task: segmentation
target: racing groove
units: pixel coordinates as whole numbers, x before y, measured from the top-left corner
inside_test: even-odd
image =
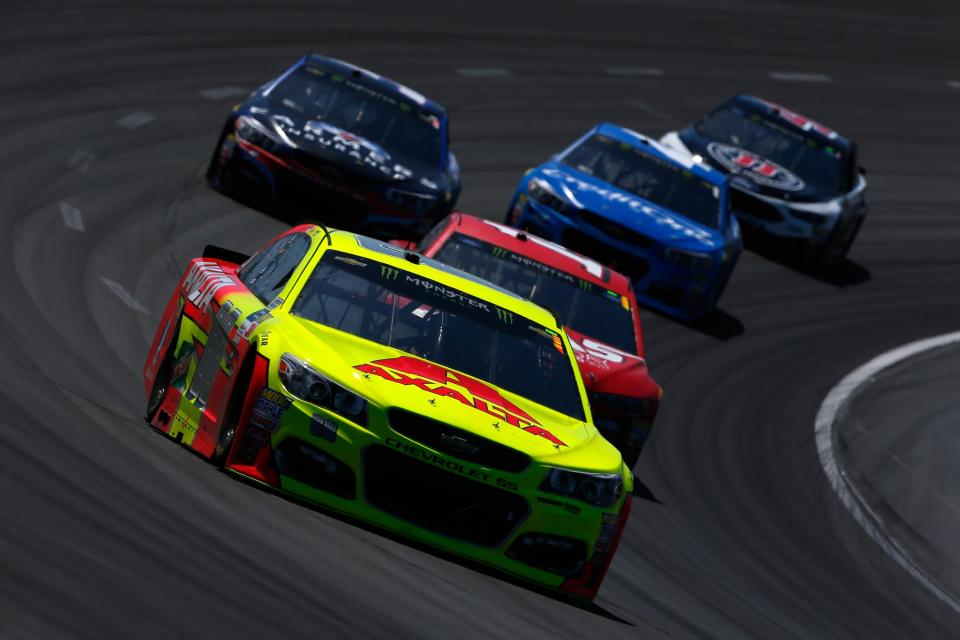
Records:
[[[815,410],[831,385],[860,363],[900,343],[954,329],[960,312],[956,174],[960,93],[945,83],[960,78],[956,6],[921,3],[771,5],[700,0],[669,2],[458,6],[295,2],[63,2],[5,2],[0,17],[2,76],[0,193],[3,228],[0,395],[0,618],[4,637],[318,637],[597,637],[738,638],[947,637],[958,634],[955,618],[885,557],[842,510],[822,477],[812,439]],[[251,89],[309,49],[340,56],[406,82],[451,108],[454,144],[464,171],[463,209],[499,219],[518,176],[598,120],[611,120],[654,135],[681,125],[737,90],[756,92],[823,121],[860,141],[874,206],[843,274],[816,278],[752,254],[744,254],[712,325],[693,329],[648,313],[644,316],[651,370],[667,390],[655,437],[637,467],[659,502],[637,500],[623,545],[595,607],[572,606],[263,492],[226,476],[145,428],[139,371],[163,302],[187,258],[211,241],[249,252],[283,225],[209,191],[199,178],[236,87]],[[775,81],[769,72],[824,73],[833,83]],[[657,68],[662,74],[604,74],[606,68]],[[458,75],[469,68],[508,69],[508,74]]]

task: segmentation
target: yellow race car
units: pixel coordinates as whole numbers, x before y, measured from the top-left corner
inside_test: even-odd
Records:
[[[583,598],[594,599],[617,546],[629,512],[633,478],[619,454],[596,430],[571,346],[556,317],[536,305],[494,285],[413,252],[355,234],[302,225],[284,233],[250,258],[212,246],[189,264],[161,319],[143,371],[149,424],[229,470],[287,493],[520,577]]]

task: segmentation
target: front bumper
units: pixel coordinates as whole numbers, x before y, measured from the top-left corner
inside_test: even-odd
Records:
[[[731,186],[731,207],[747,237],[759,235],[768,237],[800,242],[806,246],[811,253],[819,253],[828,257],[838,253],[842,255],[852,242],[868,212],[868,207],[862,193],[841,198],[839,212],[827,214],[807,214],[795,211],[784,201],[751,193]]]
[[[608,510],[538,491],[547,469],[521,454],[490,453],[482,462],[464,460],[409,437],[414,431],[401,425],[400,411],[368,406],[368,425],[358,425],[318,406],[287,396],[290,402],[274,428],[262,429],[257,420],[243,420],[227,464],[227,468],[275,487],[284,492],[358,518],[388,530],[547,587],[559,589],[580,597],[593,598],[613,555],[626,518],[627,494]]]
[[[587,223],[576,215],[566,215],[529,198],[525,193],[518,193],[508,210],[507,223],[518,228],[527,229],[572,250],[592,258],[630,277],[637,297],[644,305],[684,320],[692,320],[709,312],[714,306],[732,270],[734,258],[718,265],[716,260],[708,270],[692,271],[661,256],[663,246],[651,238],[635,238],[633,244]]]

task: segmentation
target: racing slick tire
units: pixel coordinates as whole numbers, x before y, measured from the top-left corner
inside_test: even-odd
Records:
[[[249,383],[252,376],[253,368],[256,357],[256,351],[251,349],[239,371],[222,421],[215,448],[210,460],[216,466],[221,468],[225,466],[236,437],[237,428],[244,411],[244,404],[247,396]]]
[[[167,391],[172,380],[172,375],[174,367],[174,347],[180,327],[179,319],[174,326],[173,338],[167,348],[160,366],[157,371],[147,404],[145,418],[148,423],[152,424],[155,415],[164,401]]]

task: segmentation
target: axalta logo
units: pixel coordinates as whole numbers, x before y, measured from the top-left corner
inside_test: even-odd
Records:
[[[722,143],[713,142],[708,145],[708,152],[716,161],[732,173],[744,175],[759,184],[786,191],[801,191],[805,186],[804,181],[790,171],[771,161],[734,146]]]
[[[407,356],[403,356],[356,365],[355,369],[365,374],[377,376],[390,382],[413,387],[438,396],[451,398],[467,406],[487,414],[497,420],[536,436],[542,437],[558,447],[567,445],[539,424],[534,418],[505,398],[495,389],[477,379],[452,371],[432,363]]]

